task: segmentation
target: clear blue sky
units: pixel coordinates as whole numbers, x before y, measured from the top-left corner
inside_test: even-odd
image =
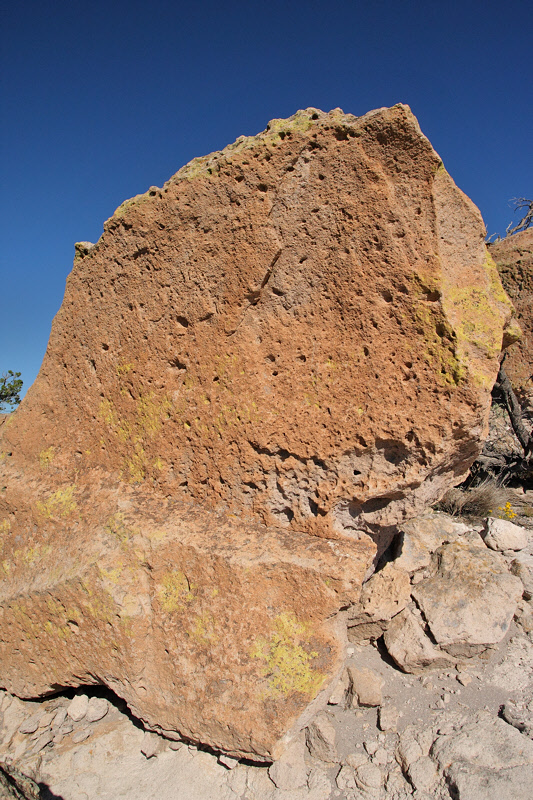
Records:
[[[75,241],[99,239],[103,223],[123,200],[165,181],[190,159],[221,148],[241,135],[263,131],[270,118],[291,116],[297,109],[314,106],[326,111],[336,107],[357,115],[402,101],[410,105],[454,180],[480,207],[489,232],[503,232],[514,216],[508,200],[517,196],[533,197],[533,8],[530,0],[433,2],[394,0],[238,0],[228,3],[205,0],[107,0],[0,1],[1,73],[1,182],[0,371],[21,370],[26,390],[36,377],[73,260]]]

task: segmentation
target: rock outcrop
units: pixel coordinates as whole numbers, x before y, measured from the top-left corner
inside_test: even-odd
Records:
[[[490,252],[496,263],[503,284],[517,311],[517,319],[522,330],[521,340],[510,351],[505,366],[515,389],[529,398],[529,404],[533,409],[533,243],[533,227],[508,237],[497,243],[490,245]]]
[[[502,345],[512,341],[511,308],[483,242],[484,228],[479,212],[456,187],[407,107],[399,105],[360,117],[309,109],[182,168],[168,183],[124,203],[107,222],[98,244],[80,243],[40,374],[18,411],[2,426],[0,640],[1,679],[7,689],[26,698],[88,683],[109,685],[153,731],[202,742],[233,755],[272,760],[328,696],[343,663],[344,640],[336,612],[358,602],[362,582],[393,526],[435,500],[464,476],[480,448]]]

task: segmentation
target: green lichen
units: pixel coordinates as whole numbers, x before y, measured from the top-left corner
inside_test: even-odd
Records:
[[[66,518],[76,510],[77,505],[74,499],[74,494],[76,490],[76,485],[69,485],[59,489],[46,500],[37,502],[37,509],[40,515],[46,519],[50,519],[54,517]]]
[[[289,697],[294,691],[314,697],[326,677],[312,668],[311,663],[319,654],[309,650],[310,637],[307,626],[301,623],[292,612],[283,612],[274,619],[273,629],[268,638],[258,638],[251,651],[251,656],[262,661],[262,673],[267,679],[270,695]]]
[[[164,610],[170,613],[182,610],[194,600],[195,596],[196,587],[191,583],[183,572],[177,570],[166,573],[163,578],[159,587],[158,592],[159,601]]]

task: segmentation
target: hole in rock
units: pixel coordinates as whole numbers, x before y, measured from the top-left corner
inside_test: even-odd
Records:
[[[185,371],[186,371],[187,367],[185,363],[181,361],[179,357],[178,357],[171,359],[169,362],[170,366],[171,366],[180,370]]]
[[[257,189],[262,192],[266,192],[268,191],[268,187],[266,184],[262,183],[259,183]]]
[[[313,120],[317,120],[319,118],[317,113],[313,113],[311,116],[312,121]]]
[[[346,129],[340,126],[335,128],[334,135],[336,140],[339,141],[344,141],[348,139],[348,133]]]
[[[272,290],[273,294],[280,297],[284,296],[285,293],[281,290],[273,287]]]
[[[273,514],[277,517],[282,521],[290,523],[294,517],[294,513],[291,508],[285,507],[284,509],[280,510],[273,511]]]
[[[189,326],[189,322],[185,317],[181,316],[177,316],[176,319],[177,323],[182,326],[186,328]]]
[[[393,296],[390,291],[386,290],[382,291],[382,296],[385,301],[385,302],[389,303],[393,301]]]
[[[109,345],[105,343],[102,343],[102,348],[104,351],[108,351],[109,349]]]

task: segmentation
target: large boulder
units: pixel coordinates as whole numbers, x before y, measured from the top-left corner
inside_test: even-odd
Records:
[[[335,612],[358,601],[362,579],[370,574],[382,531],[424,508],[461,479],[480,450],[502,345],[512,310],[484,244],[484,228],[479,212],[454,184],[408,108],[400,105],[360,117],[309,109],[182,168],[161,190],[155,187],[119,206],[97,244],[80,243],[39,376],[19,409],[2,426],[0,496],[0,655],[3,685],[22,696],[35,696],[66,687],[100,682],[112,687],[153,730],[202,742],[232,754],[272,760],[324,699],[342,664],[344,643]]]

